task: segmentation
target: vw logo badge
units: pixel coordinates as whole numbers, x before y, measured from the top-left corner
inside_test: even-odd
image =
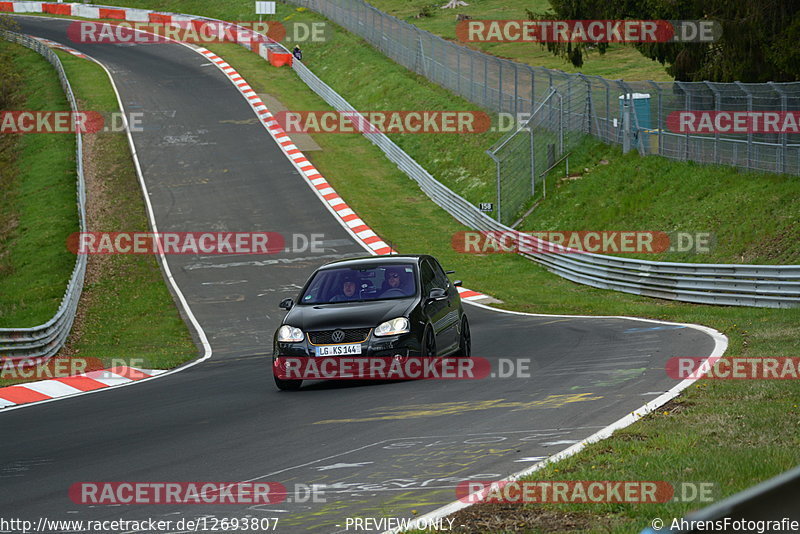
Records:
[[[332,334],[332,341],[339,343],[343,341],[345,337],[345,332],[341,330],[335,330]]]

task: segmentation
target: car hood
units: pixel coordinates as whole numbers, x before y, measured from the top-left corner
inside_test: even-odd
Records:
[[[301,305],[293,307],[285,318],[284,323],[307,331],[328,330],[338,328],[353,328],[374,327],[383,322],[401,316],[408,316],[408,312],[413,306],[417,299],[413,298],[394,299],[366,302],[336,303],[316,305]]]

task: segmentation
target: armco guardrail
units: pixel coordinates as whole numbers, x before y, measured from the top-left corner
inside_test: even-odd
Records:
[[[688,302],[709,304],[785,308],[800,306],[800,265],[791,266],[675,263],[639,260],[587,253],[522,254],[558,275],[575,282],[595,287],[652,297]],[[436,180],[410,156],[382,133],[363,133],[375,144],[435,202],[460,222],[470,228],[481,231],[515,232],[510,228],[492,219],[463,198]],[[300,62],[295,61],[292,66],[301,79],[322,98],[338,111],[358,112],[349,103]],[[130,10],[131,20],[148,20],[148,13],[164,18],[171,17],[173,21],[196,19],[213,20],[209,18],[141,10]],[[247,36],[251,30],[240,28],[241,44],[266,58],[268,49],[283,46],[276,43],[259,43],[255,47]],[[530,238],[532,242],[551,250],[559,246]],[[59,4],[77,6],[84,10],[96,10],[104,6],[73,4]]]
[[[800,266],[741,265],[674,263],[639,260],[587,253],[570,253],[562,247],[530,237],[525,239],[531,250],[558,250],[554,253],[522,253],[526,257],[538,263],[559,276],[581,284],[645,296],[696,303],[764,307],[792,307],[800,305]],[[460,222],[470,228],[481,231],[507,232],[512,237],[519,233],[489,217],[463,198],[436,180],[410,156],[383,133],[362,133],[376,145],[434,201]],[[300,62],[294,62],[293,67],[303,81],[332,107],[341,112],[359,113],[349,103]]]
[[[15,362],[46,359],[56,354],[64,344],[73,323],[79,299],[82,291],[87,259],[86,255],[78,255],[75,266],[60,305],[53,318],[41,325],[28,328],[0,328],[0,353],[6,361]],[[77,113],[78,107],[71,87],[58,56],[44,44],[32,38],[12,32],[2,31],[0,35],[7,40],[23,45],[39,53],[53,65],[57,72],[71,109]],[[85,197],[85,186],[83,173],[82,140],[80,132],[76,136],[77,146],[76,150],[77,172],[77,200],[81,232],[86,230]]]
[[[797,505],[797,497],[800,492],[800,467],[796,467],[768,480],[700,510],[689,513],[686,517],[663,521],[660,529],[648,527],[640,534],[655,534],[659,533],[686,534],[712,531],[723,532],[796,532],[800,516],[800,509]]]

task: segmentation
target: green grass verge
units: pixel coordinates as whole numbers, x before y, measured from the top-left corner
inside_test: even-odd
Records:
[[[607,145],[593,138],[587,138],[573,150],[569,163],[569,177],[565,177],[564,164],[557,167],[548,177],[548,196],[518,228],[525,231],[613,230],[706,233],[712,236],[710,250],[624,255],[643,259],[676,262],[769,264],[795,264],[800,262],[800,182],[795,176],[738,172],[726,167],[668,160],[658,156],[641,157],[635,151],[624,156],[620,147]]]
[[[113,358],[140,359],[145,367],[160,369],[173,367],[197,356],[197,351],[172,299],[155,256],[143,255],[111,255],[90,257],[98,263],[99,276],[85,285],[84,294],[89,307],[86,311],[82,336],[72,346],[81,355],[104,359]],[[94,144],[92,158],[96,171],[96,181],[104,190],[94,189],[96,196],[102,198],[102,213],[97,213],[93,231],[148,231],[149,226],[141,190],[135,170],[127,138],[123,133],[98,133]],[[87,110],[119,111],[116,96],[104,70],[95,64],[64,53],[59,53],[77,96]]]
[[[5,166],[2,205],[4,224],[0,231],[0,241],[4,248],[0,254],[0,327],[31,327],[48,321],[58,309],[75,263],[75,256],[67,251],[65,245],[67,236],[79,229],[76,190],[75,137],[70,134],[9,134],[11,145],[8,149],[10,157]],[[36,111],[69,111],[69,106],[53,67],[37,53],[23,46],[0,40],[0,53],[10,57],[13,70],[27,73],[16,90],[19,94],[17,109]]]
[[[108,364],[123,361],[139,367],[162,369],[173,367],[197,356],[197,350],[173,302],[155,257],[144,255],[89,256],[89,267],[76,323],[66,348],[62,353],[73,357],[96,358]],[[93,231],[148,231],[148,223],[141,191],[125,134],[108,132],[84,135],[84,147],[92,161],[86,165],[89,227]],[[104,70],[94,63],[57,51],[82,109],[109,112],[118,111],[117,99]],[[40,212],[35,212],[35,222],[28,225],[32,234],[44,233],[46,218],[59,203],[67,205],[74,213],[75,205],[74,163],[67,153],[44,156],[34,153],[27,167],[19,166],[22,172],[44,160],[53,163],[59,157],[72,163],[72,174],[58,197],[45,202],[39,194],[36,199]],[[25,79],[33,87],[46,86],[55,79],[54,97],[63,96],[53,67],[33,51],[29,61],[41,68],[42,80]],[[66,252],[65,241],[67,233],[77,230],[77,223],[48,240],[49,245],[64,256],[71,269],[75,256]],[[41,261],[42,277],[48,276],[54,265]],[[41,251],[29,252],[26,260],[32,264],[40,257]],[[32,300],[37,296],[23,286],[20,290],[25,299]],[[43,141],[53,143],[60,139],[69,140],[71,136],[57,136],[53,134]],[[0,380],[0,385],[9,385],[20,380]],[[54,219],[57,223],[68,216],[63,215]],[[63,281],[58,291],[63,293]]]

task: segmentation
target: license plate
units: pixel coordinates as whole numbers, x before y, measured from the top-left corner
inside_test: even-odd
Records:
[[[361,354],[361,344],[347,344],[345,345],[333,345],[316,347],[316,356],[335,356],[344,355]]]

